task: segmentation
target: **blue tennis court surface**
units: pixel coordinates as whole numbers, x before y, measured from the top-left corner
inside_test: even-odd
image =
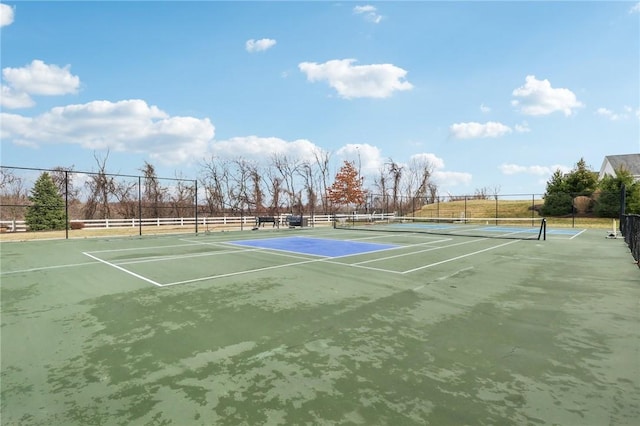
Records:
[[[538,228],[529,228],[507,227],[493,226],[489,227],[481,228],[481,230],[489,232],[510,233],[532,233],[537,234],[541,230]]]
[[[403,223],[391,225],[391,227],[404,228],[416,228],[431,229],[442,230],[446,229],[455,228],[455,225],[438,224],[424,223]]]
[[[233,241],[229,244],[252,247],[285,251],[318,256],[333,257],[353,255],[391,249],[398,247],[398,245],[342,240],[300,237],[284,237],[278,238]]]

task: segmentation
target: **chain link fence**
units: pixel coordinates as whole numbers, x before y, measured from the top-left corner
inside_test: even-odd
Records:
[[[612,218],[620,218],[620,194],[556,194],[546,197],[542,194],[508,194],[440,195],[433,193],[420,196],[407,196],[391,193],[368,192],[363,204],[328,208],[327,199],[303,200],[301,195],[281,198],[299,200],[295,203],[277,202],[273,199],[251,200],[247,191],[234,195],[210,186],[204,181],[175,178],[160,178],[151,173],[140,175],[128,175],[56,169],[42,169],[0,166],[0,231],[4,234],[38,235],[38,237],[65,238],[93,235],[137,235],[173,232],[192,233],[218,230],[251,229],[257,225],[259,216],[272,218],[277,225],[306,224],[310,226],[330,224],[332,214],[375,214],[455,219],[470,218],[498,219],[511,218],[547,218],[550,226],[588,227],[611,228]],[[46,172],[55,185],[61,204],[45,205],[33,199],[34,184]],[[28,214],[37,210],[41,216],[56,210],[63,217],[62,228],[35,232],[29,227]],[[318,206],[326,206],[322,212]]]

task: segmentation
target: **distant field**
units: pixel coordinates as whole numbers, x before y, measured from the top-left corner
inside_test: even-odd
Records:
[[[498,203],[494,200],[462,200],[425,205],[421,210],[416,212],[416,216],[422,217],[459,218],[463,217],[470,218],[539,218],[541,217],[537,210],[533,210],[532,205],[537,209],[542,205],[543,200],[535,200],[535,204],[530,200],[498,200]],[[612,219],[608,218],[578,217],[548,217],[547,220],[550,225],[566,227],[597,228],[603,228],[610,229],[612,226]]]

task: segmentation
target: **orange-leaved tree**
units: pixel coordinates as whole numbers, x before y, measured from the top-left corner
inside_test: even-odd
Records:
[[[336,175],[334,182],[327,191],[327,197],[332,204],[340,206],[351,205],[359,205],[364,203],[365,199],[365,192],[362,187],[363,182],[358,171],[352,162],[344,161],[344,164]]]

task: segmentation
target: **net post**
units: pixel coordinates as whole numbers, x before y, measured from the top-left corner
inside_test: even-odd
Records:
[[[540,240],[546,241],[546,230],[547,222],[546,218],[543,218],[541,224],[541,225],[537,239]]]

